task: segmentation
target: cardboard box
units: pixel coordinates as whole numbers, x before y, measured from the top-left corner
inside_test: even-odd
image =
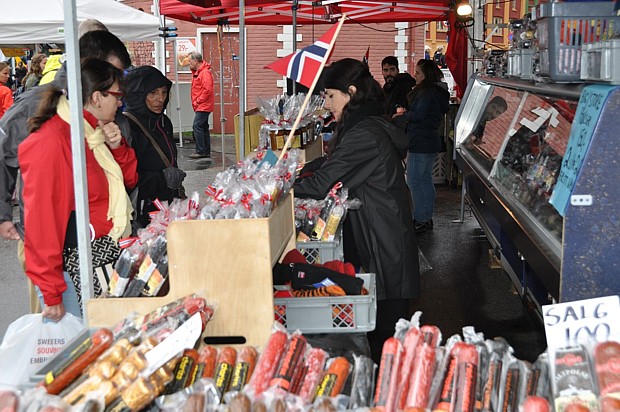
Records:
[[[245,112],[245,119],[244,148],[244,152],[242,156],[240,156],[240,148],[238,143],[234,146],[236,146],[237,161],[245,157],[259,145],[259,132],[261,125],[265,118],[260,113],[258,108],[254,108]],[[239,113],[234,117],[235,141],[239,142],[240,130],[240,126]]]

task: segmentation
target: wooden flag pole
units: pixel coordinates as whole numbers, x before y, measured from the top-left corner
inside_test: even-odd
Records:
[[[326,62],[330,55],[338,35],[345,20],[347,14],[343,14],[339,22],[333,37],[328,47],[325,58],[321,63],[318,71],[308,91],[305,99],[301,107],[284,146],[278,159],[279,162],[285,155],[292,142],[295,131],[300,122],[303,113],[308,104],[317,83],[319,79]]]

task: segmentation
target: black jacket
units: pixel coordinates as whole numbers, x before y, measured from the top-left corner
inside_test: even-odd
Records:
[[[358,210],[349,210],[348,218],[353,234],[358,256],[366,271],[377,274],[377,300],[417,298],[419,291],[419,274],[417,244],[413,227],[412,213],[401,160],[406,153],[406,140],[403,132],[378,115],[361,119],[345,131],[330,158],[313,175],[295,183],[294,189],[296,197],[323,199],[334,184],[340,181],[349,189],[349,197],[361,199],[362,207]]]
[[[404,115],[408,121],[407,126],[407,135],[409,142],[409,152],[414,153],[437,153],[441,151],[442,147],[442,142],[440,137],[439,128],[444,115],[449,109],[449,101],[450,95],[444,82],[440,84],[432,84],[411,94],[410,109]]]
[[[164,113],[158,114],[148,109],[146,105],[146,98],[149,93],[158,87],[167,86],[169,93],[172,83],[159,70],[150,66],[142,66],[133,70],[127,75],[125,83],[126,95],[126,111],[136,117],[156,141],[171,165],[177,167],[177,148],[173,136],[173,127],[171,121]],[[162,170],[168,167],[140,127],[131,120],[129,120],[131,139],[131,145],[135,151],[138,162],[138,173],[139,177],[138,186],[138,218],[143,227],[149,222],[148,213],[157,209],[152,202],[156,199],[170,201],[179,196],[178,190],[168,189]],[[168,105],[169,96],[164,103],[164,107]]]
[[[409,104],[407,94],[412,90],[416,83],[415,79],[408,73],[399,73],[392,82],[386,83],[383,88],[386,98],[386,114],[391,116],[396,113],[396,107],[399,106],[409,110]]]

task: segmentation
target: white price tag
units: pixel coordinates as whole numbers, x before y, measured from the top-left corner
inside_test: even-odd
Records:
[[[547,344],[550,349],[556,349],[575,345],[593,339],[600,342],[610,340],[610,337],[620,337],[620,300],[618,295],[542,306]]]

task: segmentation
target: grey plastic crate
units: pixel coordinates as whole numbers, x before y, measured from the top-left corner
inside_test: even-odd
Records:
[[[368,291],[369,295],[334,297],[284,298],[274,298],[274,305],[275,319],[290,331],[299,330],[304,333],[354,333],[371,331],[375,329],[376,321],[376,285],[375,274],[358,274],[357,276],[364,280],[364,286]]]
[[[342,261],[344,257],[343,252],[343,248],[341,240],[339,238],[334,241],[317,241],[297,242],[296,247],[304,256],[309,264],[314,264],[316,263],[321,264],[331,261],[336,260]]]
[[[613,15],[613,2],[571,2],[569,3],[547,3],[539,5],[536,12],[537,16],[536,38],[538,39],[539,57],[539,75],[546,77],[556,82],[581,82],[581,67],[582,45],[616,37],[620,34],[620,17]]]

